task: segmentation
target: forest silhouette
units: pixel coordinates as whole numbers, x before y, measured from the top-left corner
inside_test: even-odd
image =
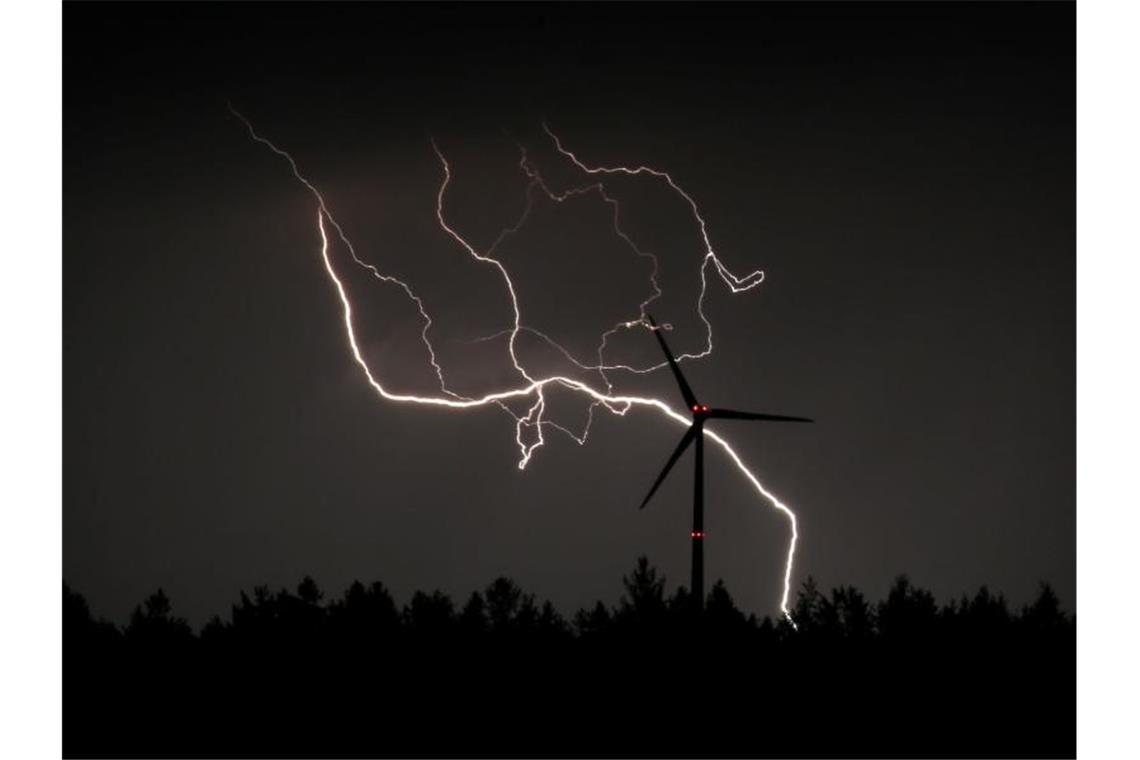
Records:
[[[1076,622],[1045,583],[1032,603],[1017,610],[986,588],[943,604],[901,575],[878,603],[850,585],[823,592],[811,577],[799,589],[792,612],[797,625],[741,612],[721,580],[712,587],[699,614],[683,586],[668,596],[664,577],[643,557],[623,580],[624,593],[615,607],[598,602],[568,618],[502,576],[458,605],[442,592],[417,592],[401,607],[382,583],[352,583],[338,598],[327,598],[310,576],[293,591],[257,586],[234,602],[227,621],[216,615],[196,634],[161,589],[147,598],[122,627],[93,617],[84,598],[63,584],[64,755],[70,757],[680,756],[695,757],[1074,757],[1076,750]]]

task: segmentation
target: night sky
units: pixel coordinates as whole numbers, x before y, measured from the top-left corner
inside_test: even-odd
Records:
[[[674,585],[688,582],[691,460],[686,457],[643,513],[636,508],[683,430],[657,413],[599,414],[585,448],[553,432],[521,473],[512,420],[495,408],[457,412],[384,402],[369,387],[347,349],[339,302],[321,264],[315,203],[279,158],[251,140],[227,101],[299,161],[366,261],[410,281],[434,318],[433,341],[454,387],[475,394],[512,382],[502,342],[472,342],[510,326],[509,301],[496,271],[470,258],[433,223],[440,173],[431,138],[453,164],[447,219],[479,248],[516,220],[525,202],[518,143],[554,182],[585,182],[549,148],[544,120],[589,164],[648,164],[667,170],[699,203],[717,252],[738,275],[763,268],[767,281],[742,295],[711,279],[706,304],[717,350],[685,373],[710,404],[816,418],[816,425],[716,424],[766,486],[797,511],[801,535],[793,583],[855,584],[877,599],[902,571],[944,600],[985,583],[1021,604],[1047,579],[1075,610],[1075,4],[1040,4],[411,6],[66,4],[64,11],[64,579],[104,615],[120,622],[145,595],[161,585],[195,625],[257,583],[291,587],[306,573],[335,595],[352,579],[383,580],[403,602],[414,589],[441,588],[461,599],[503,573],[568,613],[599,598],[614,603],[637,554],[647,554]],[[525,320],[586,358],[607,326],[633,316],[648,292],[647,267],[614,237],[607,205],[590,195],[572,204],[536,203],[530,223],[499,251],[514,275]],[[789,526],[712,446],[706,452],[706,579],[723,577],[743,609],[776,614]],[[621,183],[628,233],[659,255],[665,296],[653,309],[678,353],[701,347],[695,304],[701,251],[694,222],[659,183]],[[397,391],[436,391],[414,311],[394,288],[349,277],[366,350],[378,376]],[[682,403],[667,374],[614,376],[618,389]],[[657,361],[650,334],[634,331],[616,344],[613,359]],[[585,406],[570,394],[555,394],[553,418],[579,428]],[[551,354],[528,342],[523,352],[537,370],[559,368]]]

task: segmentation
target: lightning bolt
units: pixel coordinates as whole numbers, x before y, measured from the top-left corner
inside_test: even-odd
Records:
[[[543,128],[558,153],[595,181],[560,192],[553,191],[520,145],[520,168],[528,179],[525,209],[515,224],[504,229],[486,251],[480,252],[446,221],[445,198],[451,178],[451,168],[439,146],[431,144],[443,172],[436,198],[436,217],[441,228],[470,258],[494,268],[501,277],[513,311],[512,327],[480,340],[507,337],[507,350],[518,379],[516,385],[480,396],[468,396],[449,389],[429,336],[433,322],[422,300],[406,282],[361,259],[348,236],[333,215],[320,191],[302,173],[293,157],[257,132],[250,121],[230,105],[230,112],[245,125],[250,137],[286,161],[293,175],[315,198],[321,260],[341,303],[345,334],[352,357],[375,392],[385,400],[453,409],[467,409],[496,405],[512,417],[516,424],[516,441],[520,450],[519,470],[524,469],[536,450],[544,444],[543,427],[561,432],[580,444],[586,443],[595,409],[600,407],[621,417],[634,407],[652,409],[688,429],[692,421],[657,398],[617,394],[608,373],[620,371],[644,375],[666,366],[665,361],[642,368],[604,360],[609,338],[619,331],[641,327],[651,329],[645,309],[663,294],[657,280],[658,260],[654,254],[641,250],[621,226],[620,203],[607,191],[605,179],[614,175],[651,177],[666,184],[687,203],[698,226],[704,248],[699,269],[701,284],[696,310],[705,327],[705,346],[700,352],[678,355],[677,360],[697,360],[713,352],[712,326],[703,309],[710,267],[734,293],[750,290],[763,282],[764,272],[757,270],[741,278],[732,273],[715,254],[704,220],[694,199],[666,172],[646,166],[589,166],[578,158],[545,123]],[[494,254],[501,243],[523,227],[533,206],[532,193],[541,192],[554,203],[594,193],[612,209],[613,229],[635,255],[651,260],[651,294],[639,304],[637,316],[617,323],[601,336],[594,363],[582,362],[546,334],[523,323],[516,289],[507,268]],[[386,285],[399,289],[418,312],[422,325],[420,338],[439,384],[438,395],[398,393],[385,387],[364,358],[357,339],[352,303],[330,256],[330,227],[355,264]],[[779,608],[794,628],[795,624],[787,607],[798,535],[796,513],[764,487],[727,441],[705,426],[703,434],[721,448],[762,498],[783,514],[791,525]],[[516,350],[517,339],[523,331],[544,340],[581,371],[597,373],[604,391],[576,378],[560,375],[536,376],[527,371]],[[586,426],[579,434],[545,417],[547,387],[558,386],[583,395],[590,401]],[[506,402],[517,399],[531,399],[526,415],[518,415]],[[532,427],[538,437],[527,445],[524,432]]]

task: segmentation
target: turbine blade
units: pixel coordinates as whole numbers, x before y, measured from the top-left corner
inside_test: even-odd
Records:
[[[685,450],[699,433],[698,426],[692,425],[682,438],[640,506],[639,510],[644,508]]]
[[[814,420],[807,418],[759,413],[746,412],[723,409],[711,409],[708,414],[709,417],[715,419],[732,419],[755,420],[774,421],[797,422],[813,422]]]
[[[692,390],[681,372],[677,363],[672,353],[666,343],[661,330],[651,315],[647,315],[650,323],[653,327],[652,331],[656,337],[668,361],[670,367],[679,386],[687,407],[691,408],[697,405],[697,400]]]

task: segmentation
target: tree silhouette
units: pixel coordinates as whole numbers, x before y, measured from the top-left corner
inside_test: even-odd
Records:
[[[561,639],[571,634],[571,630],[565,619],[558,613],[551,602],[547,599],[542,606],[537,621],[537,628],[539,635],[546,639]]]
[[[728,591],[723,579],[718,579],[712,587],[707,597],[704,616],[707,624],[722,636],[729,636],[738,637],[747,633],[749,626],[748,621],[742,612],[737,608],[731,595]]]
[[[503,577],[498,577],[485,590],[484,594],[491,631],[500,634],[509,632],[514,628],[523,604],[523,595],[521,589],[510,579]]]
[[[476,591],[471,594],[460,615],[459,623],[464,633],[468,636],[480,636],[488,630],[487,606],[482,595]]]
[[[647,626],[659,624],[664,617],[666,610],[664,591],[665,581],[650,564],[647,556],[639,556],[634,571],[628,576],[623,576],[622,581],[625,593],[620,599],[616,618],[619,623]]]
[[[878,605],[877,620],[880,633],[886,638],[900,638],[922,639],[934,633],[939,611],[933,596],[927,591],[914,587],[907,576],[901,574],[896,579],[889,592],[886,600]]]
[[[800,631],[806,636],[818,632],[821,627],[821,615],[824,599],[813,576],[809,575],[804,581],[797,595],[792,615]]]
[[[832,590],[830,599],[826,604],[827,612],[826,617],[833,619],[832,625],[836,634],[845,639],[856,642],[867,642],[874,633],[875,619],[869,604],[861,592],[852,586],[841,586]]]
[[[404,622],[412,634],[435,639],[449,633],[455,620],[454,606],[451,599],[437,589],[429,595],[419,591],[415,592],[410,602],[405,608],[403,614]]]
[[[169,644],[187,641],[192,637],[192,631],[186,620],[171,615],[172,604],[161,588],[146,599],[141,607],[136,605],[125,633],[129,640],[134,640],[146,644]]]
[[[666,580],[643,556],[638,558],[614,609],[599,600],[567,622],[548,599],[541,602],[505,576],[470,594],[460,611],[443,591],[415,592],[400,608],[384,584],[353,582],[328,604],[315,579],[305,575],[293,591],[260,585],[240,593],[227,621],[215,614],[196,635],[160,588],[133,610],[124,629],[94,619],[84,597],[63,585],[66,756],[390,756],[551,754],[553,736],[564,754],[811,756],[1071,756],[1075,751],[1075,618],[1064,611],[1053,588],[1043,583],[1035,599],[1013,613],[1004,597],[984,587],[939,608],[932,594],[899,575],[882,601],[873,604],[856,588],[843,584],[824,594],[814,577],[803,580],[792,611],[798,625],[742,613],[722,579],[713,584],[702,612],[696,613],[683,586],[666,598]],[[685,719],[712,731],[653,727],[684,694]],[[777,731],[755,731],[756,715]]]
[[[1028,628],[1042,632],[1052,632],[1062,628],[1068,624],[1069,620],[1062,610],[1060,601],[1053,589],[1048,583],[1042,582],[1039,587],[1039,593],[1033,603],[1023,609],[1021,616],[1022,623]]]
[[[381,582],[374,582],[367,587],[358,581],[353,581],[341,599],[333,601],[329,606],[328,613],[331,627],[342,634],[364,639],[375,640],[394,635],[400,624],[400,616],[393,598],[387,588]]]
[[[306,575],[298,586],[297,595],[304,603],[312,607],[318,606],[324,595],[320,590],[315,581],[311,576]]]
[[[604,604],[600,600],[595,603],[594,607],[589,610],[582,609],[577,612],[574,619],[574,626],[581,637],[603,635],[610,629],[612,622],[612,616]]]

